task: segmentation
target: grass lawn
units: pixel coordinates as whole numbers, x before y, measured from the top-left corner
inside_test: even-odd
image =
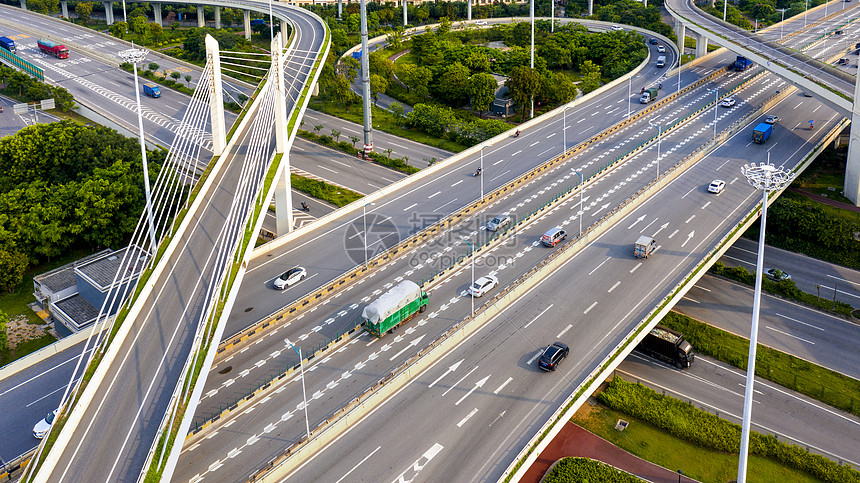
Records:
[[[460,152],[468,147],[452,141],[434,137],[418,131],[402,127],[397,122],[393,114],[383,109],[372,107],[373,128],[421,143],[454,152]],[[318,96],[310,99],[309,108],[363,125],[363,117],[361,105],[357,103],[345,106],[335,102],[319,100]]]
[[[46,334],[40,338],[28,340],[18,345],[15,350],[4,350],[0,351],[0,367],[4,366],[18,359],[56,342],[56,338],[50,334]]]
[[[738,455],[709,450],[687,442],[649,424],[599,405],[594,407],[586,403],[575,415],[571,421],[581,426],[623,449],[641,458],[671,470],[681,469],[685,475],[704,483],[723,483],[736,479],[737,475]],[[761,482],[813,482],[820,481],[801,472],[781,466],[778,462],[752,455],[749,459],[747,476],[750,483]],[[616,431],[615,426],[617,419],[623,419],[631,424],[622,432]]]

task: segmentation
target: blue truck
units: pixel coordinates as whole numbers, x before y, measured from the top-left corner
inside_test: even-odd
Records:
[[[763,122],[758,124],[753,131],[752,138],[753,142],[760,144],[764,144],[769,137],[772,133],[773,125]]]
[[[737,56],[734,65],[734,71],[742,71],[753,65],[752,61],[743,56]]]
[[[161,97],[161,93],[158,86],[153,84],[147,83],[143,83],[143,92],[150,97],[157,98]]]
[[[362,50],[359,50],[352,53],[352,57],[357,60],[360,60],[362,56]]]
[[[14,54],[17,53],[15,42],[11,39],[7,37],[3,36],[0,39],[0,47],[5,49]]]
[[[250,20],[250,24],[253,28],[253,26],[262,26],[266,25],[266,23],[264,19],[252,19]]]

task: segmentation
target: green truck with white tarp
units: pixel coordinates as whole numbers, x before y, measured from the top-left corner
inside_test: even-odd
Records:
[[[416,283],[407,280],[401,282],[383,294],[364,308],[361,315],[362,323],[366,330],[377,337],[381,337],[418,313],[423,313],[427,308],[429,297]]]

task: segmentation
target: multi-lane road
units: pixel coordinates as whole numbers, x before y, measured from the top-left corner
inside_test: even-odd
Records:
[[[440,173],[441,184],[433,185],[431,181],[424,182],[419,186],[415,187],[408,193],[399,194],[387,202],[378,202],[376,206],[369,210],[372,215],[378,215],[383,218],[390,217],[398,236],[403,236],[423,227],[430,220],[422,220],[419,216],[414,224],[403,223],[403,212],[410,212],[414,215],[418,211],[419,203],[425,214],[435,215],[441,212],[450,212],[459,205],[460,206],[478,197],[478,180],[470,179],[468,175],[475,163],[475,155],[457,167],[449,169],[446,173]],[[569,172],[571,165],[581,171],[590,169],[594,170],[611,158],[613,153],[629,146],[631,147],[637,145],[637,139],[645,139],[649,136],[648,132],[652,131],[645,122],[641,121],[637,124],[634,124],[623,129],[613,138],[604,141],[600,144],[581,154],[569,162],[567,166],[561,166],[550,172],[550,176],[545,176],[535,182],[535,185],[529,185],[525,193],[521,192],[516,201],[522,201],[518,204],[509,200],[504,200],[497,206],[489,207],[494,212],[509,212],[517,214],[517,210],[524,212],[528,211],[530,207],[545,201],[553,189],[576,184],[578,178]],[[486,174],[483,181],[487,183],[486,189],[500,185],[505,181],[528,169],[536,163],[548,158],[552,153],[561,151],[560,141],[562,120],[558,117],[532,129],[519,138],[512,139],[484,151]],[[248,447],[255,444],[259,441],[260,445],[253,448],[255,454],[259,451],[259,459],[265,461],[266,456],[277,452],[278,447],[282,449],[285,445],[283,434],[276,437],[272,432],[284,430],[283,426],[288,426],[296,422],[295,428],[286,429],[286,435],[292,434],[300,436],[301,430],[297,431],[301,414],[292,410],[282,414],[278,413],[276,419],[272,419],[275,413],[271,407],[264,408],[260,406],[261,411],[253,410],[257,414],[268,413],[268,421],[264,419],[258,423],[241,422],[242,431],[239,436],[229,434],[226,443],[222,440],[213,445],[214,450],[210,447],[208,451],[212,454],[217,453],[218,448],[225,449],[233,448],[231,441],[235,441],[244,434],[242,450],[239,445],[234,446],[239,453],[231,452],[224,452],[223,462],[219,456],[217,460],[210,458],[212,464],[207,467],[216,469],[201,476],[208,478],[225,474],[237,475],[246,474],[249,467],[252,471],[254,462],[250,461],[242,461],[246,464],[245,469],[230,466],[235,461],[238,454],[244,454],[242,460],[247,460],[250,451]],[[381,359],[380,353],[386,353],[390,350],[399,352],[390,354],[394,357],[384,357],[389,363],[383,364],[377,363],[369,374],[363,374],[364,381],[372,380],[386,372],[386,367],[391,367],[395,365],[390,363],[395,359],[402,360],[414,353],[414,349],[400,347],[396,344],[407,345],[422,336],[415,332],[415,337],[410,339],[411,333],[399,340],[387,341],[382,341],[375,343],[377,347],[382,344],[378,354],[372,343],[369,350],[359,353],[354,350],[345,351],[343,356],[348,358],[347,362],[334,360],[330,361],[324,360],[314,365],[324,370],[328,367],[323,364],[331,363],[340,370],[344,369],[340,374],[343,381],[327,380],[321,384],[317,383],[317,390],[308,394],[318,395],[311,404],[311,408],[317,409],[316,405],[330,397],[325,391],[339,386],[349,388],[344,393],[341,389],[338,398],[360,391],[365,386],[365,382],[353,382],[353,377],[358,375],[359,369],[354,369],[357,364],[363,364],[362,369],[366,367],[363,357],[367,357],[369,362]],[[508,253],[499,253],[481,258],[487,272],[499,267],[498,260],[512,260],[511,264],[506,264],[502,278],[509,280],[513,279],[516,273],[536,262],[540,257],[536,254],[541,249],[537,247],[530,247],[533,242],[547,226],[558,224],[564,224],[570,233],[577,233],[573,226],[578,220],[578,206],[575,200],[568,200],[562,208],[553,210],[553,216],[538,220],[523,228],[514,241],[505,248],[510,249]],[[432,265],[427,263],[427,268],[415,269],[415,265],[423,265],[426,259],[422,261],[419,256],[418,263],[410,267],[407,260],[401,260],[401,265],[410,270],[404,270],[393,265],[393,270],[388,270],[379,275],[375,275],[376,279],[370,278],[368,285],[378,284],[374,287],[363,288],[359,287],[359,291],[365,294],[362,298],[358,292],[345,298],[353,298],[355,302],[347,303],[334,301],[327,307],[323,306],[323,312],[327,312],[324,317],[318,317],[315,321],[312,313],[303,319],[294,320],[286,335],[295,338],[291,340],[313,340],[314,334],[334,328],[343,327],[350,322],[354,322],[354,316],[356,307],[352,307],[358,300],[369,299],[384,283],[387,278],[394,278],[398,275],[392,275],[391,271],[414,278],[420,275],[421,269],[428,270]],[[316,285],[321,285],[325,278],[330,279],[344,267],[348,268],[359,262],[355,258],[355,252],[349,244],[347,235],[351,227],[354,231],[355,227],[350,221],[344,224],[342,220],[322,230],[326,233],[324,240],[341,239],[346,249],[341,251],[347,254],[334,260],[329,250],[320,250],[320,246],[328,248],[329,243],[323,243],[317,236],[311,237],[319,240],[305,240],[297,242],[293,247],[287,247],[286,253],[289,253],[289,258],[296,260],[301,260],[303,264],[310,265],[316,269],[317,281],[308,280],[301,287],[304,292]],[[645,174],[657,170],[657,163],[649,162],[648,157],[652,160],[656,155],[655,151],[656,147],[652,146],[649,150],[645,151],[631,161],[625,163],[624,168],[614,171],[615,178],[608,176],[589,186],[586,192],[589,196],[583,218],[596,216],[607,211],[618,200],[623,199],[625,193],[629,194],[636,183],[641,184],[641,180],[649,177]],[[596,100],[573,109],[569,109],[567,113],[567,134],[569,146],[595,133],[600,129],[609,125],[613,121],[622,118],[626,113],[626,108],[620,104],[626,104],[627,90],[625,85],[615,89],[607,95]],[[269,261],[265,263],[259,262],[251,267],[258,272],[255,276],[257,280],[252,286],[247,283],[243,287],[243,293],[247,285],[247,296],[252,298],[239,297],[243,302],[248,301],[243,305],[237,303],[237,311],[243,315],[243,320],[238,320],[233,327],[241,328],[245,324],[276,308],[298,297],[294,290],[283,293],[273,293],[266,284],[273,278],[272,274],[280,273],[284,266],[291,265],[290,261],[279,254],[268,258],[278,260],[274,262]],[[452,277],[444,279],[442,283],[433,287],[433,298],[442,302],[450,299],[450,303],[441,303],[440,309],[432,319],[428,316],[423,325],[415,324],[419,327],[424,327],[428,325],[437,326],[431,330],[437,334],[445,328],[439,326],[439,322],[456,320],[463,315],[464,304],[459,302],[465,299],[459,296],[463,289],[469,282],[468,275],[461,271]],[[672,163],[673,159],[679,158],[697,143],[702,143],[697,139],[706,139],[705,134],[714,127],[708,125],[708,119],[698,119],[686,130],[665,135],[662,140],[662,145],[666,148],[663,152],[664,156],[661,160],[665,167]],[[756,103],[784,85],[778,81],[761,77],[753,82],[753,88],[744,91],[738,95],[742,100],[736,108],[725,111],[719,115],[718,126],[726,126],[732,123],[735,119],[739,119],[748,107],[745,103]],[[670,122],[676,117],[682,117],[685,113],[696,107],[696,103],[708,98],[714,97],[706,90],[715,86],[703,87],[685,95],[677,102],[666,108],[667,112],[662,112],[657,120],[652,118],[652,122]],[[552,401],[557,402],[559,398],[564,396],[565,384],[557,384],[553,387],[547,386],[545,382],[542,387],[547,397],[541,405],[533,411],[526,411],[525,418],[519,418],[521,429],[532,425],[539,424],[540,416],[553,408]],[[788,159],[793,153],[784,151],[792,145],[804,146],[803,138],[810,134],[793,130],[791,124],[784,123],[783,126],[779,126],[774,136],[775,143],[771,144],[771,148],[777,148],[772,144],[780,143],[784,145],[775,152],[781,151]],[[280,347],[269,352],[267,348],[260,351],[260,347],[255,347],[253,351],[246,351],[257,356],[254,364],[260,361],[267,361],[257,367],[263,367],[267,362],[270,366],[279,361],[277,357],[286,357],[286,352],[279,352],[284,348],[281,342]],[[548,320],[539,325],[536,321],[533,329],[545,333],[552,332],[553,321],[558,324],[558,318],[564,315],[577,313],[574,309],[566,309],[553,311],[545,314],[541,320]],[[457,239],[438,245],[439,250],[429,247],[425,254],[428,258],[446,248],[451,248],[446,253],[453,255],[465,253],[465,246]],[[614,248],[603,246],[603,255],[598,256],[580,255],[575,258],[579,259],[588,258],[591,260],[605,258],[607,250],[618,255],[626,254],[627,242],[621,242]],[[505,448],[508,452],[517,450],[510,445],[512,436],[516,440],[526,436],[527,431],[522,429],[515,435],[508,434],[499,439],[501,448]],[[484,235],[480,231],[481,220],[476,220],[470,225],[462,225],[458,228],[462,234],[472,236]],[[579,279],[580,286],[573,288],[574,281],[562,281],[561,285],[570,287],[564,293],[576,294],[584,289],[593,292],[598,287],[592,287],[588,282],[583,286]],[[707,71],[709,66],[705,65],[684,74],[682,80],[685,85],[690,83],[695,76]],[[730,183],[728,192],[720,195],[719,199],[732,198],[726,194],[734,192],[736,188],[742,191],[746,188],[735,179],[727,179]],[[647,220],[647,214],[641,222],[637,222],[640,228],[658,230],[663,225],[654,220]],[[686,236],[688,242],[694,241],[701,249],[702,243],[708,244],[704,240],[709,236],[713,238],[713,232],[707,233],[707,222],[703,240],[692,240],[696,236],[692,233],[681,235],[680,239]],[[439,461],[441,451],[436,451],[437,443],[433,443],[425,453],[421,453],[408,462],[420,459],[421,455],[431,455]],[[735,143],[731,148],[735,153],[740,149],[749,149],[749,142],[745,140],[741,141],[736,137],[731,142]],[[728,81],[722,78],[723,84],[718,84],[718,87],[724,87],[729,83],[742,77],[748,76],[752,73],[735,74],[728,74]],[[518,378],[517,382],[505,383],[512,389],[528,391],[528,385]],[[279,402],[271,403],[276,405],[296,407],[295,392],[290,387],[290,391],[284,391],[284,393],[290,393],[289,397],[293,398],[289,403]],[[583,341],[577,341],[577,347],[589,347],[586,342],[582,345],[585,339],[590,339],[592,349],[597,341],[593,339],[596,334],[590,334],[582,337]],[[207,456],[200,457],[200,450],[207,450],[198,446],[192,450],[196,453],[192,456],[186,456],[185,461],[190,457],[196,460],[206,460]],[[599,313],[602,307],[595,298],[592,303],[598,305],[588,308],[588,312],[594,312],[594,317],[599,317]],[[662,236],[668,236],[671,241],[676,235],[668,226],[660,231],[665,231]],[[537,346],[547,341],[531,341],[530,348],[525,352],[533,352]],[[802,114],[798,117],[780,113],[787,121],[803,122],[791,117],[803,118]],[[747,197],[738,199],[736,198],[729,202],[729,206],[742,200],[748,204],[751,197]],[[721,169],[727,169],[725,164],[713,162],[713,157],[709,162],[715,164],[709,168],[713,170],[716,165]],[[221,362],[228,362],[227,361],[216,362],[215,371],[221,371],[227,367]],[[492,458],[484,461],[495,461],[493,470],[488,470],[491,475],[498,469],[499,462]],[[503,338],[499,340],[499,345],[510,343],[522,349],[521,344],[516,344]],[[553,306],[552,302],[546,303],[542,302],[533,303],[529,306],[535,307],[542,303],[544,307]],[[660,71],[649,65],[650,75],[659,75]],[[691,196],[692,190],[685,193],[678,193],[675,198]],[[735,158],[724,154],[723,162],[730,163]],[[237,368],[232,373],[228,372],[227,376],[236,377],[241,370]],[[616,338],[624,332],[622,330],[607,336],[610,338]],[[523,406],[517,406],[511,410],[522,414]],[[324,409],[322,415],[315,416],[316,420],[324,419],[325,413],[329,410]],[[677,251],[682,253],[686,243],[679,241],[680,247]],[[472,413],[472,417],[479,421],[483,414]],[[481,387],[489,385],[489,374],[481,385]],[[253,429],[254,424],[264,424],[259,431]],[[427,332],[423,340],[430,340],[433,334]],[[664,248],[671,243],[667,241],[661,247],[661,252],[665,253]],[[519,364],[515,363],[514,366],[519,365],[521,369],[526,369],[524,364],[521,360]],[[259,450],[264,444],[269,448],[268,452]],[[218,470],[222,467],[226,468],[221,471],[232,471],[233,473],[219,473]],[[661,262],[651,263],[655,260],[649,260],[648,265],[661,265]],[[283,421],[289,424],[282,424],[280,429],[275,421]],[[495,258],[496,265],[490,266],[490,258]],[[668,221],[672,218],[667,215],[659,222]],[[286,441],[295,440],[295,436],[287,436]],[[180,461],[180,471],[187,471]],[[710,179],[698,180],[699,183],[706,183]],[[433,256],[434,262],[438,263],[439,256]],[[609,191],[603,191],[603,184],[613,185],[604,188]],[[202,473],[199,463],[194,465],[198,467],[198,473]],[[269,354],[269,356],[260,358],[259,354]],[[476,396],[485,390],[474,391]],[[720,59],[718,63],[726,63],[726,59]],[[496,335],[499,331],[497,327],[492,332]],[[280,335],[269,339],[280,340]],[[363,255],[363,250],[356,250],[360,253],[359,258]],[[682,224],[690,225],[692,217],[687,222]],[[644,106],[633,105],[638,110]],[[427,319],[432,320],[432,324],[425,323]],[[696,197],[704,194],[696,191]],[[565,269],[564,275],[570,275],[566,272],[572,269]],[[593,353],[590,357],[597,357],[599,354]],[[196,473],[188,473],[189,479]],[[603,114],[596,119],[594,119],[596,114]],[[629,279],[625,278],[624,283],[630,283]],[[404,448],[400,451],[409,451],[409,448]],[[346,369],[353,368],[352,374]],[[530,155],[522,155],[524,150]],[[701,221],[695,220],[698,227]],[[706,207],[711,203],[703,202]],[[566,209],[568,214],[562,217]],[[562,277],[561,273],[553,277]],[[499,387],[499,393],[505,388]],[[257,435],[266,435],[262,439]],[[353,343],[354,346],[365,345]],[[440,197],[440,201],[432,201]],[[444,294],[444,290],[448,290],[448,294]],[[343,310],[347,313],[339,315]],[[708,212],[715,211],[712,207]],[[432,418],[427,424],[433,423]],[[815,101],[800,101],[811,103]],[[410,465],[404,463],[404,468]],[[393,474],[394,479],[399,475]],[[531,196],[522,196],[527,193]],[[330,321],[328,319],[341,319]],[[480,472],[479,474],[486,474],[486,472]],[[670,201],[669,206],[674,206]],[[680,227],[675,229],[680,232]],[[406,274],[412,269],[412,273]],[[251,279],[251,273],[247,279]],[[380,280],[379,284],[374,280]],[[620,284],[622,280],[616,280]],[[662,286],[666,284],[664,279]],[[449,306],[442,309],[441,306]],[[451,310],[445,314],[445,310]],[[332,407],[338,407],[335,403]],[[418,448],[410,448],[417,451]],[[587,170],[586,176],[590,175]],[[733,213],[732,209],[727,212]],[[537,392],[540,394],[540,387]],[[699,235],[703,235],[700,230]],[[352,258],[348,255],[352,253]],[[553,288],[551,292],[557,290]],[[309,334],[302,339],[305,334]],[[573,375],[570,380],[574,380]],[[549,405],[545,401],[550,401]],[[258,440],[252,442],[254,438]],[[824,115],[824,111],[820,112]],[[568,301],[564,301],[566,305]],[[466,373],[465,369],[462,373]]]

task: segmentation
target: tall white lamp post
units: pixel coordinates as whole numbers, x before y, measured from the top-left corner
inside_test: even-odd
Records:
[[[777,168],[770,164],[761,163],[757,167],[754,163],[742,166],[741,171],[751,185],[763,192],[760,225],[760,232],[755,277],[755,283],[748,363],[745,391],[738,473],[738,483],[745,483],[750,430],[756,355],[762,279],[766,220],[768,201],[768,194],[773,191],[782,189],[794,179],[794,174],[786,171],[781,167]]]
[[[657,141],[658,139],[657,154],[657,159],[656,157],[657,165],[657,176],[659,179],[660,171],[659,166],[659,162],[661,154],[661,143],[662,125],[660,124],[656,125],[649,120],[649,124],[653,127],[658,129],[658,134]]]
[[[480,167],[481,175],[479,176],[480,180],[480,187],[481,199],[483,202],[484,196],[484,181],[483,165],[484,167],[483,158],[484,160],[483,153],[484,149],[488,146],[483,145],[480,149]]]
[[[303,368],[303,359],[301,353],[301,348],[295,345],[288,339],[284,339],[284,342],[289,346],[295,351],[296,351],[300,360],[300,365],[302,385],[303,395],[303,403],[305,415],[306,425],[306,431],[308,442],[310,439],[308,412],[306,395],[305,386],[305,382]]]
[[[784,24],[784,16],[786,10],[788,10],[784,8],[782,9],[776,9],[776,10],[781,12],[780,34],[780,38],[784,37],[783,36]]]
[[[808,0],[805,0],[804,22],[804,29],[807,25],[807,21],[808,7]]]
[[[121,51],[118,55],[126,62],[133,64],[134,79],[137,107],[139,134],[139,138],[141,150],[144,185],[151,246],[153,253],[157,249],[153,218],[148,168],[142,117],[142,111],[140,99],[137,71],[137,64],[143,62],[148,52],[147,50],[134,48]]]
[[[714,138],[716,138],[717,134],[717,129],[718,107],[719,109],[718,100],[718,88],[715,88],[713,91],[715,95],[715,104],[714,109],[715,113],[714,126]]]
[[[363,233],[364,244],[365,268],[367,268],[368,262],[368,254],[367,237],[366,214],[366,207],[376,205],[372,201],[363,205],[363,227],[364,235]]]
[[[470,289],[474,285],[475,279],[474,275],[475,261],[475,251],[473,245],[465,238],[462,240],[469,246],[471,253],[471,277],[472,281],[470,285]],[[471,303],[471,314],[474,315],[474,296],[470,295]]]
[[[580,199],[578,216],[579,220],[579,231],[580,237],[582,234],[582,221],[583,213],[582,209],[583,205],[583,189],[584,178],[582,173],[576,170],[570,170],[576,174],[580,177],[580,190],[579,188]]]

